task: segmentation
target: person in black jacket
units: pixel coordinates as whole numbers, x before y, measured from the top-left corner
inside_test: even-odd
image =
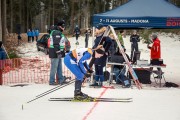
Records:
[[[74,34],[76,37],[76,44],[79,45],[78,38],[80,36],[81,32],[79,27],[78,26],[77,24],[74,30]]]
[[[111,34],[108,36],[112,39],[112,43],[109,49],[110,55],[110,56],[115,54],[117,48],[117,44],[113,34]]]
[[[95,81],[94,79],[93,84],[89,85],[92,86],[100,86],[100,88],[103,84],[104,78],[103,69],[106,65],[107,58],[108,54],[108,51],[112,43],[112,41],[110,37],[104,37],[103,36],[104,31],[105,33],[106,27],[103,26],[103,24],[98,24],[96,27],[96,32],[95,30],[96,38],[94,41],[95,44],[94,44],[93,48],[95,48],[100,44],[102,44],[105,50],[105,51],[104,55],[100,58],[95,59],[94,66],[95,64]],[[98,81],[99,83],[99,84],[97,83]],[[103,37],[103,39],[101,38]],[[99,81],[100,79],[100,83]]]
[[[50,41],[49,56],[50,60],[51,58],[51,63],[50,76],[49,85],[56,85],[57,83],[55,81],[55,74],[57,73],[58,80],[58,84],[62,84],[65,80],[64,76],[62,74],[62,62],[61,58],[65,56],[65,50],[64,52],[65,42],[65,36],[61,33],[63,32],[65,28],[65,24],[64,20],[62,20],[58,22],[56,26],[54,26],[54,27],[50,32]]]
[[[140,38],[139,35],[138,35],[136,30],[134,30],[132,35],[130,36],[131,48],[131,58],[130,56],[132,62],[133,60],[133,59],[135,52],[138,52],[139,50],[138,46],[138,42],[140,42]]]

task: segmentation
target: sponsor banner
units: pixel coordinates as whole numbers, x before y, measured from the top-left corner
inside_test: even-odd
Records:
[[[167,18],[166,25],[166,26],[170,26],[174,27],[179,26],[180,28],[180,18]]]
[[[134,18],[133,17],[129,18],[122,18],[110,17],[98,16],[94,16],[93,20],[93,24],[95,25],[99,23],[103,23],[105,25],[112,25],[114,27],[124,27],[131,28],[136,27],[137,29],[137,27],[141,28],[145,27],[156,28],[180,28],[180,18],[171,18],[155,17],[144,17],[136,18],[138,17]]]

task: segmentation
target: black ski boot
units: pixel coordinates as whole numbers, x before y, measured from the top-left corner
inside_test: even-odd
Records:
[[[74,101],[85,101],[83,102],[93,101],[95,99],[91,97],[86,94],[85,94],[78,90],[75,90],[74,93]]]
[[[82,82],[80,80],[76,80],[75,83],[75,87],[74,96],[74,100],[77,101],[91,101],[94,99],[92,97],[88,96],[88,95],[81,92],[81,88]]]

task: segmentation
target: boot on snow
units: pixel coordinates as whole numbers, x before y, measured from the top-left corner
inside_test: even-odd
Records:
[[[87,94],[80,92],[82,91],[76,90],[75,89],[74,96],[74,101],[85,101],[83,102],[93,101],[94,99],[94,98],[87,95]]]

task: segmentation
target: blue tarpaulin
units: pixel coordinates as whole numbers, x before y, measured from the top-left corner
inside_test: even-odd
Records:
[[[105,25],[111,25],[116,28],[180,28],[180,8],[172,4],[166,0],[131,0],[125,4],[118,7],[114,9],[104,13],[96,14],[93,15],[93,24],[94,26],[99,23],[103,23]]]

